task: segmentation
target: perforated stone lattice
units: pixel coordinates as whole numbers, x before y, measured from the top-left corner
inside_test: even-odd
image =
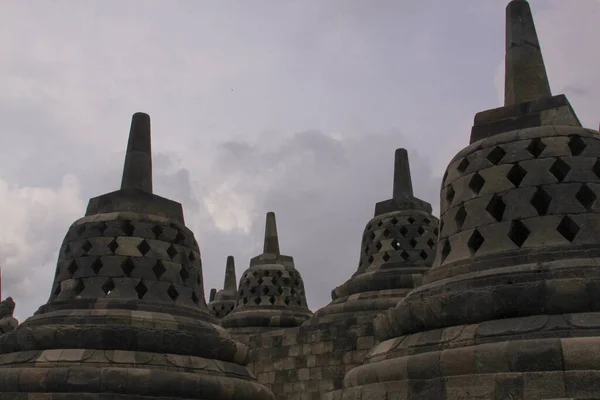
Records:
[[[600,195],[600,141],[593,131],[567,127],[548,127],[531,130],[505,134],[501,140],[497,137],[474,144],[461,152],[449,166],[442,185],[439,263],[448,263],[475,256],[481,256],[499,251],[541,246],[597,243],[600,224],[599,206],[597,200]]]
[[[226,316],[233,311],[235,305],[235,301],[231,301],[223,302],[216,301],[208,304],[209,311],[213,316],[220,319]]]
[[[269,307],[278,306],[287,307],[298,307],[305,308],[307,307],[305,291],[303,281],[299,273],[292,269],[278,267],[270,269],[265,265],[261,265],[260,268],[250,268],[245,272],[240,281],[239,295],[237,308],[262,306]]]
[[[50,301],[62,301],[77,298],[103,298],[140,299],[196,307],[203,303],[202,289],[201,260],[198,245],[191,232],[184,227],[173,223],[150,221],[137,221],[116,219],[108,221],[75,223],[69,230],[61,247]]]
[[[404,215],[397,212],[374,217],[366,227],[363,234],[361,252],[358,270],[359,273],[369,269],[376,269],[387,263],[430,263],[434,260],[438,231],[438,221],[436,217],[409,213]]]

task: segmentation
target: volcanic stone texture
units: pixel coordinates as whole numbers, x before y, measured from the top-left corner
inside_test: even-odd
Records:
[[[506,399],[597,398],[600,393],[600,282],[599,256],[600,218],[600,133],[572,126],[543,126],[499,134],[474,143],[459,153],[450,164],[442,184],[440,236],[435,264],[418,287],[394,308],[377,317],[374,324],[376,336],[381,342],[370,354],[365,364],[349,372],[345,378],[344,389],[327,395],[326,399],[384,398],[407,399]]]

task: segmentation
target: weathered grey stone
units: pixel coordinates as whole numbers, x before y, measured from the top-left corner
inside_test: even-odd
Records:
[[[202,270],[199,248],[192,232],[184,226],[181,204],[152,195],[149,116],[139,113],[133,116],[121,190],[91,200],[85,217],[72,224],[61,246],[56,274],[49,301],[32,317],[12,331],[0,336],[0,392],[4,398],[101,399],[160,399],[165,398],[198,399],[273,399],[272,392],[258,384],[245,366],[248,361],[248,348],[218,326],[207,310],[202,287]],[[0,330],[4,328],[6,317],[0,321]]]
[[[226,266],[224,282],[224,288],[213,295],[211,289],[211,298],[207,306],[211,314],[216,318],[221,319],[230,313],[234,308],[237,302],[238,292],[237,294],[236,278],[235,265],[233,256],[228,256]]]

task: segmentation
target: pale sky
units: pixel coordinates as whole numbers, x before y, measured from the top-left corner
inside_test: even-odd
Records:
[[[329,303],[331,290],[349,278],[357,269],[362,231],[373,214],[374,203],[391,197],[394,148],[408,148],[416,196],[432,203],[435,214],[439,214],[439,185],[445,167],[456,152],[467,145],[474,113],[502,105],[505,8],[508,1],[492,0],[218,0],[45,0],[0,0],[0,263],[3,273],[2,297],[13,296],[17,305],[15,316],[23,321],[48,300],[60,244],[70,224],[84,214],[88,198],[118,189],[132,113],[148,112],[152,119],[155,193],[183,203],[187,226],[195,232],[202,253],[206,293],[222,286],[226,256],[235,255],[238,278],[248,266],[249,258],[261,252],[265,212],[276,211],[282,253],[293,256],[305,282],[309,305],[313,311]],[[566,93],[585,127],[597,129],[600,118],[600,29],[600,0],[530,0],[554,94]]]

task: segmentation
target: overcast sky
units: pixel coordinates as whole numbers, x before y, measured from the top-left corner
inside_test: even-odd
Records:
[[[202,252],[206,293],[213,287],[222,288],[226,256],[235,255],[238,278],[247,267],[250,256],[261,253],[265,212],[276,211],[282,253],[293,256],[306,284],[309,305],[314,311],[329,302],[331,289],[347,280],[357,268],[362,230],[373,214],[374,203],[391,197],[394,148],[408,148],[417,196],[432,203],[439,214],[439,185],[444,169],[456,151],[467,145],[474,113],[502,104],[505,8],[507,1],[445,0],[236,0],[123,1],[119,0],[0,0],[0,265],[3,271],[2,296],[15,298],[17,319],[25,319],[48,299],[60,244],[70,224],[84,214],[88,198],[118,189],[131,116],[137,110],[149,113],[152,120],[155,193],[183,203],[186,223],[195,232]],[[566,93],[585,126],[596,129],[600,120],[600,29],[600,0],[531,0],[533,10],[554,94]]]

